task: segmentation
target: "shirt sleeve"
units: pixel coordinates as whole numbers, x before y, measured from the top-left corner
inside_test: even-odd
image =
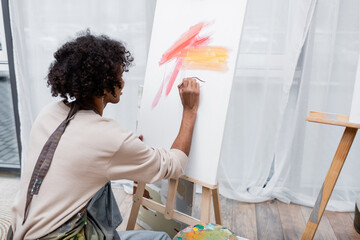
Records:
[[[188,160],[188,158],[186,154],[180,150],[176,149],[168,150],[150,147],[144,143],[135,135],[129,132],[118,148],[112,159],[110,159],[107,172],[107,176],[109,180],[126,179],[148,183],[156,182],[162,179],[177,178],[183,175],[184,170]]]

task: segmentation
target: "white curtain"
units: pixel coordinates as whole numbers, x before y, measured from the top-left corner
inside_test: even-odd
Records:
[[[76,37],[76,33],[89,29],[96,34],[105,34],[112,38],[124,41],[135,59],[135,63],[130,72],[123,75],[126,82],[126,89],[120,103],[115,106],[108,106],[104,115],[115,119],[127,129],[135,132],[138,104],[138,86],[142,84],[144,76],[155,5],[155,1],[143,0],[134,1],[130,0],[109,0],[105,2],[97,0],[59,0],[55,1],[41,0],[28,1],[22,0],[20,1],[10,1],[10,7],[11,23],[14,46],[15,67],[17,80],[19,103],[19,111],[21,126],[21,136],[23,149],[22,156],[22,164],[26,164],[27,142],[32,124],[40,110],[51,101],[59,101],[51,96],[50,90],[46,85],[46,77],[50,63],[54,60],[53,53],[65,42]]]
[[[307,123],[305,119],[310,110],[349,114],[359,49],[359,33],[360,2],[355,0],[319,0],[310,2],[302,1],[272,1],[266,6],[249,0],[249,7],[247,11],[239,56],[238,74],[235,80],[223,147],[222,159],[219,171],[221,187],[219,192],[230,198],[254,202],[277,198],[285,202],[293,202],[309,206],[313,206],[332,160],[344,129],[340,127],[335,127],[312,123]],[[358,176],[360,148],[356,139],[328,204],[328,210],[353,211],[356,195],[360,193],[360,182]],[[309,30],[305,44],[293,35],[300,33],[305,33]],[[251,58],[260,59],[251,65]],[[259,42],[264,43],[261,50]],[[254,31],[253,36],[248,29]],[[244,54],[250,52],[249,56]]]
[[[303,57],[298,65],[302,75],[294,79],[291,96],[285,114],[286,123],[282,127],[276,152],[275,163],[275,173],[268,185],[271,189],[273,197],[310,206],[313,204],[324,180],[345,128],[312,123],[307,123],[303,120],[310,110],[314,110],[333,113],[349,114],[350,110],[360,47],[360,2],[356,0],[336,0],[328,1],[323,0],[318,3],[309,34],[307,44],[303,51]],[[353,211],[356,197],[360,192],[360,180],[358,172],[360,168],[360,153],[359,138],[357,137],[354,142],[343,168],[328,205],[328,210]]]
[[[238,60],[237,71],[233,86],[229,107],[225,136],[223,144],[219,175],[221,185],[220,192],[225,196],[245,201],[263,201],[272,198],[267,194],[263,194],[263,187],[271,173],[271,168],[274,158],[285,109],[289,96],[297,61],[304,43],[313,14],[316,1],[309,0],[303,1],[273,0],[275,1],[249,1],[246,13]]]
[[[238,61],[229,108],[218,175],[221,195],[243,201],[256,202],[274,198],[284,201],[310,205],[314,203],[341,136],[343,128],[305,122],[309,110],[313,110],[349,114],[359,48],[359,1],[352,0],[248,0]],[[103,33],[113,38],[125,41],[135,58],[135,65],[125,77],[126,87],[120,104],[106,109],[105,115],[112,117],[129,130],[135,131],[137,114],[138,88],[143,82],[155,4],[155,0],[122,1],[116,0],[101,1],[97,0],[39,0],[29,1],[10,1],[10,11],[13,36],[23,151],[22,157],[26,165],[27,141],[31,126],[40,109],[50,101],[54,101],[46,84],[45,78],[54,51],[81,30],[89,28],[95,33]],[[356,138],[329,204],[332,210],[352,210],[356,194],[360,192],[360,183],[356,173],[360,163],[357,159],[360,150]]]

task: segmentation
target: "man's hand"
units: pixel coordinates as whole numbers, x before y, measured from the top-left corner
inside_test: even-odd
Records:
[[[200,87],[198,83],[195,78],[184,78],[181,84],[178,85],[179,92],[182,103],[185,112],[185,110],[189,110],[197,112],[197,111],[199,104]]]

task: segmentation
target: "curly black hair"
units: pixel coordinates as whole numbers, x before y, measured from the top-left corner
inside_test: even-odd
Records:
[[[104,89],[115,96],[115,86],[121,87],[121,83],[119,80],[119,75],[123,71],[127,72],[130,65],[133,60],[131,53],[126,49],[123,43],[112,39],[104,35],[96,36],[92,34],[88,30],[80,33],[76,39],[66,43],[62,46],[54,53],[55,61],[50,65],[47,80],[48,86],[51,86],[51,92],[54,97],[59,96],[67,100],[72,99],[80,100],[89,97],[100,97],[104,96]]]

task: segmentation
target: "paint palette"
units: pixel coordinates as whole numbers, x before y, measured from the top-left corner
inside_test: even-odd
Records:
[[[174,240],[203,240],[207,239],[226,240],[236,240],[238,239],[235,234],[225,227],[221,226],[222,225],[210,224],[196,224],[198,225],[188,227],[178,233],[173,239]]]

